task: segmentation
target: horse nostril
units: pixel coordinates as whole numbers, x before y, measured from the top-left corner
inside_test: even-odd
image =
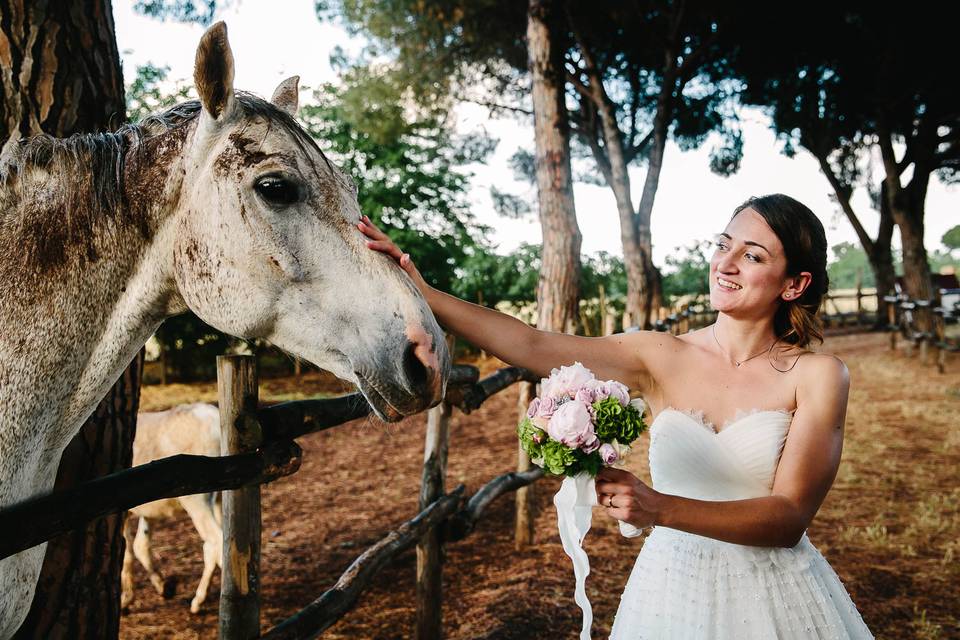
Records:
[[[415,392],[420,393],[427,389],[430,376],[430,372],[420,358],[418,353],[419,345],[414,342],[408,342],[404,350],[403,363],[403,370],[411,389]]]

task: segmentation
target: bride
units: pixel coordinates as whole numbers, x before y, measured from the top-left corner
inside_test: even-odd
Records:
[[[715,324],[680,336],[648,331],[594,338],[539,331],[512,317],[454,298],[427,285],[408,256],[365,217],[358,225],[370,248],[391,256],[415,281],[442,326],[503,360],[546,377],[552,368],[579,360],[599,378],[620,380],[643,396],[652,413],[649,456],[652,488],[627,471],[607,468],[597,478],[598,501],[607,515],[640,528],[651,527],[622,596],[611,634],[613,640],[672,639],[873,638],[840,581],[804,533],[833,483],[840,460],[849,387],[849,371],[839,358],[809,350],[812,340],[823,342],[816,313],[827,290],[826,239],[822,224],[808,208],[786,195],[774,194],[749,200],[735,210],[724,231],[717,236],[710,266],[710,301],[718,313]]]

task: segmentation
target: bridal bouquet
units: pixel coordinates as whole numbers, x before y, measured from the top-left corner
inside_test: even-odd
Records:
[[[630,446],[646,428],[641,412],[631,403],[627,387],[618,381],[599,381],[582,363],[578,363],[552,370],[551,375],[541,381],[541,395],[533,400],[517,429],[522,448],[529,456],[532,462],[552,474],[573,477],[585,472],[591,477],[596,476],[602,466],[609,466],[621,461],[630,450]]]
[[[582,542],[591,525],[592,507],[597,506],[595,477],[602,467],[616,464],[629,452],[630,446],[646,428],[642,415],[642,400],[630,401],[627,387],[618,381],[600,381],[580,363],[551,370],[551,375],[541,381],[541,395],[532,401],[517,430],[522,448],[533,462],[551,474],[565,476],[560,489],[554,497],[560,536],[564,550],[573,562],[575,581],[574,596],[583,613],[580,640],[590,640],[592,610],[585,588],[585,581],[590,572],[589,561]],[[619,522],[621,534],[627,537],[639,535],[639,530],[625,522]]]

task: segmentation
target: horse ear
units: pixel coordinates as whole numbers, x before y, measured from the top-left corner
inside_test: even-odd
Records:
[[[204,33],[198,46],[195,60],[194,81],[203,107],[214,119],[219,120],[232,109],[234,101],[233,81],[234,75],[234,61],[227,37],[227,29],[225,23],[221,21],[213,25]]]
[[[299,76],[293,76],[281,82],[275,90],[272,96],[271,101],[274,105],[284,110],[292,116],[296,116],[298,109]]]

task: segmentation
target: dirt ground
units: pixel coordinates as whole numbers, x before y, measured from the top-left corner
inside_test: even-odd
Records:
[[[850,369],[852,384],[843,461],[835,485],[808,533],[836,570],[877,638],[960,638],[960,357],[950,356],[946,374],[889,349],[886,334],[855,334],[829,337],[821,350],[841,356]],[[421,415],[390,426],[370,418],[300,439],[305,454],[300,472],[263,488],[262,621],[266,630],[327,590],[356,556],[416,512],[425,422]],[[513,549],[513,495],[497,500],[470,538],[447,546],[443,610],[445,636],[450,639],[507,639],[575,638],[579,627],[579,612],[573,601],[573,570],[560,545],[551,498],[560,481],[548,478],[535,486],[538,511],[536,545],[520,552]],[[180,585],[174,598],[165,601],[151,589],[140,566],[136,572],[136,598],[121,622],[121,638],[215,638],[219,576],[215,577],[209,600],[198,615],[190,615],[188,605],[202,568],[200,540],[186,516],[154,526],[154,548],[161,569]],[[511,387],[470,416],[455,412],[451,422],[448,488],[464,483],[470,494],[493,476],[510,470],[515,458],[516,389]],[[415,553],[412,549],[381,573],[349,614],[325,633],[325,638],[386,640],[412,637],[415,617]],[[643,540],[619,537],[615,523],[597,514],[586,542],[593,569],[587,585],[595,616],[594,638],[607,636],[622,589]],[[292,380],[266,380],[261,388],[262,399],[302,397],[329,390],[329,379],[315,373],[298,384]],[[213,398],[211,385],[181,388],[144,387],[143,407],[154,410],[178,402]],[[628,467],[642,477],[647,476],[645,444],[631,458]]]

